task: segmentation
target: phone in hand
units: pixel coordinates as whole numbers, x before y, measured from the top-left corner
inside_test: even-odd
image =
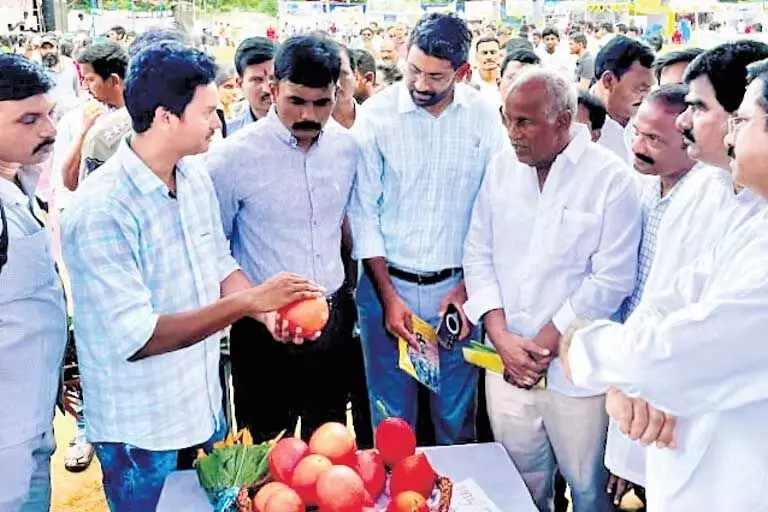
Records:
[[[441,320],[437,330],[438,341],[441,347],[447,350],[451,350],[456,342],[458,341],[463,327],[463,322],[462,317],[454,304],[449,304],[444,315]]]

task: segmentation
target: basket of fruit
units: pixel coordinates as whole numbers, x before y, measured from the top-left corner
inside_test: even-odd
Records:
[[[398,418],[387,418],[378,425],[375,434],[376,449],[358,451],[353,433],[341,423],[325,423],[313,433],[308,444],[296,437],[282,438],[254,446],[247,431],[216,446],[210,455],[200,454],[196,465],[199,478],[216,512],[301,512],[316,510],[324,512],[449,512],[453,485],[450,479],[436,473],[425,454],[416,452],[415,434],[407,422]]]

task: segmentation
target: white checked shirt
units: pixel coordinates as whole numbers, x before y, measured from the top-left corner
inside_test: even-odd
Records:
[[[474,200],[491,157],[508,143],[498,110],[475,90],[463,84],[456,85],[454,100],[442,114],[436,118],[414,104],[404,82],[399,82],[362,104],[352,131],[361,143],[362,155],[348,213],[355,243],[354,250],[356,260],[383,256],[398,267],[419,272],[429,272],[461,266],[464,241]]]
[[[578,318],[609,318],[634,287],[641,230],[641,207],[635,182],[626,165],[607,150],[591,142],[586,127],[574,124],[572,140],[555,160],[542,190],[535,169],[518,161],[513,149],[507,149],[494,157],[477,198],[465,246],[464,269],[468,298],[464,308],[470,320],[476,323],[490,310],[503,308],[509,331],[531,339],[551,320],[562,333]],[[600,392],[573,386],[564,376],[559,358],[548,367],[547,380],[549,388],[568,396],[592,396]]]
[[[636,285],[631,295],[625,299],[619,312],[620,320],[624,321],[638,305],[642,297],[646,281],[649,275],[656,251],[658,232],[664,215],[675,194],[681,188],[681,184],[690,176],[690,172],[685,174],[667,195],[661,198],[661,180],[654,180],[646,183],[642,193],[643,229],[639,252]]]
[[[123,141],[115,156],[80,186],[62,221],[62,247],[72,281],[75,332],[83,387],[88,440],[92,442],[123,442],[149,450],[175,450],[209,440],[217,424],[222,403],[218,369],[221,334],[214,334],[202,342],[177,351],[132,362],[127,360],[147,343],[154,331],[159,317],[208,306],[220,298],[220,282],[239,267],[230,255],[213,186],[208,173],[185,160],[176,164],[177,199],[171,198],[167,187]]]

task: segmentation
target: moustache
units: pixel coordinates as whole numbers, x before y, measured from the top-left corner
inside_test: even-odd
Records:
[[[634,153],[635,158],[647,164],[651,165],[655,164],[655,160],[648,156],[643,154],[638,153]]]
[[[47,138],[42,142],[35,147],[32,153],[33,155],[51,146],[55,143],[55,139],[51,138]]]
[[[729,158],[734,160],[736,159],[735,152],[735,148],[733,145],[729,145],[727,148],[727,154]]]
[[[292,129],[298,131],[320,131],[322,128],[321,124],[316,122],[310,121],[300,121],[292,125]]]
[[[51,68],[57,65],[59,61],[59,59],[57,55],[53,53],[49,53],[42,56],[41,61],[46,67]]]
[[[686,129],[682,131],[682,133],[683,137],[686,142],[693,144],[697,143],[696,142],[695,138],[691,130],[687,129]]]

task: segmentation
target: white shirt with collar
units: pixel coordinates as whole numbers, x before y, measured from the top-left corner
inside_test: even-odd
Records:
[[[723,170],[700,163],[693,167],[681,182],[667,194],[670,201],[661,219],[656,234],[656,249],[638,307],[649,297],[665,289],[679,270],[692,263],[697,257],[713,247],[717,241],[712,235],[712,221],[726,214],[733,206],[733,188],[730,175]],[[621,432],[616,422],[610,421],[605,459],[606,466],[613,474],[639,485],[645,485],[645,447],[629,438]],[[645,183],[645,194],[658,190],[659,177],[650,177]]]
[[[643,398],[653,406],[677,417],[674,449],[647,448],[646,488],[648,509],[666,512],[688,512],[704,508],[711,512],[768,511],[765,492],[768,475],[768,444],[765,437],[765,426],[768,422],[768,347],[765,340],[768,326],[768,267],[764,264],[768,250],[768,214],[764,210],[740,227],[730,232],[712,249],[678,272],[668,287],[645,300],[624,325],[600,320],[575,334],[568,355],[574,382],[586,386],[615,386],[629,396]]]
[[[554,53],[549,53],[542,43],[535,52],[541,60],[541,66],[546,69],[560,73],[567,78],[569,82],[572,81],[573,77],[575,61],[572,61],[571,56],[558,45]]]
[[[66,317],[63,288],[54,264],[49,232],[33,214],[34,192],[39,173],[38,168],[23,168],[18,175],[22,188],[10,180],[0,177],[0,200],[5,208],[9,241],[7,262],[0,272],[0,382],[6,413],[0,416],[0,449],[23,443],[49,430],[52,425],[55,402],[59,387],[60,370],[66,341]]]
[[[574,124],[572,141],[556,159],[541,192],[535,169],[518,161],[512,148],[506,149],[496,155],[490,164],[476,201],[465,246],[463,266],[469,299],[464,307],[469,319],[476,323],[490,310],[503,308],[510,332],[532,339],[549,320],[563,333],[576,318],[608,318],[616,311],[624,298],[632,291],[636,276],[637,254],[641,233],[641,209],[636,185],[625,164],[605,149],[591,142],[587,128]],[[560,361],[556,358],[549,367],[547,381],[550,388],[565,395],[577,397],[598,395],[601,391],[576,387],[565,380]]]
[[[597,143],[602,146],[611,151],[624,161],[627,162],[631,161],[630,155],[631,141],[633,137],[627,135],[626,128],[622,126],[616,121],[607,115],[602,129],[600,138]]]

